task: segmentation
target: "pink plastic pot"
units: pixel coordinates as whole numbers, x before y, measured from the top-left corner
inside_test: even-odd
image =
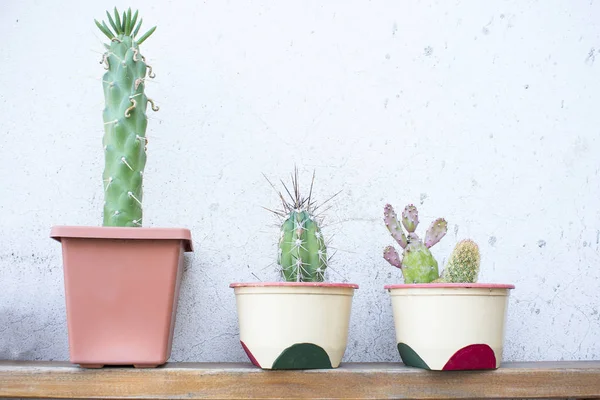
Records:
[[[186,229],[96,227],[78,227],[58,226],[52,228],[50,237],[62,243],[70,358],[71,362],[89,368],[99,368],[105,365],[133,365],[137,367],[155,367],[165,363],[170,356],[178,297],[183,265],[183,253],[193,251],[190,231]]]

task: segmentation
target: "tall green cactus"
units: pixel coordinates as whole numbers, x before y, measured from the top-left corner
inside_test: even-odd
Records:
[[[282,220],[279,243],[279,251],[277,261],[284,279],[289,282],[322,282],[325,277],[325,272],[328,266],[328,260],[326,244],[320,228],[320,219],[314,212],[321,206],[316,206],[312,199],[312,191],[314,180],[314,174],[308,198],[302,197],[298,183],[297,169],[292,177],[293,192],[290,192],[284,183],[284,187],[292,202],[285,200],[284,195],[278,193],[283,204],[283,209],[278,211],[271,211],[278,215]]]
[[[132,15],[130,8],[122,14],[122,18],[115,7],[113,19],[110,13],[106,12],[111,29],[103,20],[101,24],[95,19],[96,26],[110,39],[110,44],[105,44],[106,50],[101,61],[107,71],[102,80],[105,99],[105,107],[103,111],[104,128],[105,132],[103,140],[105,155],[105,169],[103,175],[105,197],[103,226],[134,227],[142,225],[142,192],[143,173],[146,162],[146,148],[147,142],[146,133],[147,121],[146,110],[149,102],[153,111],[158,111],[158,107],[145,94],[146,77],[153,78],[152,67],[146,64],[145,59],[140,53],[139,46],[155,31],[155,26],[140,37],[136,38],[142,24],[142,18],[137,23],[138,11]]]

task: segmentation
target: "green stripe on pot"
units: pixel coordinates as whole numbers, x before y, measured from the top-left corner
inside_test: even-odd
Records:
[[[291,346],[284,350],[275,361],[271,369],[332,369],[331,361],[327,353],[320,346],[310,343],[299,343]]]
[[[406,344],[402,343],[398,343],[397,347],[403,362],[405,365],[425,369],[430,370],[429,366],[422,359],[411,347]]]

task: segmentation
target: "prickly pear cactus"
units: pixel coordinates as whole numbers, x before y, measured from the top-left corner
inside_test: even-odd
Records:
[[[469,239],[459,241],[455,247],[439,280],[439,282],[457,283],[472,283],[477,282],[478,275],[480,267],[480,254],[478,246],[475,242]]]
[[[287,201],[283,195],[279,193],[283,206],[283,210],[272,211],[282,219],[279,244],[279,251],[277,262],[281,269],[282,275],[287,282],[323,282],[329,259],[327,255],[326,243],[320,228],[321,218],[315,214],[316,210],[325,203],[316,206],[312,199],[312,191],[314,180],[314,174],[308,198],[303,198],[299,190],[297,169],[292,177],[293,192],[290,192],[284,184],[285,190],[292,201]]]
[[[402,213],[402,227],[391,204],[387,204],[384,209],[384,222],[393,237],[403,250],[402,256],[391,246],[385,247],[383,257],[392,265],[402,270],[405,283],[428,283],[439,278],[438,264],[429,249],[443,238],[447,231],[447,222],[441,218],[435,220],[426,231],[425,241],[421,240],[415,231],[419,223],[417,208],[413,205],[407,205]],[[407,234],[402,231],[403,226]]]
[[[96,25],[110,40],[110,44],[105,44],[106,51],[101,62],[107,71],[102,78],[105,100],[103,115],[105,133],[103,140],[105,155],[105,169],[103,175],[105,196],[104,213],[104,226],[128,226],[133,227],[142,225],[142,189],[143,173],[146,162],[146,134],[147,121],[146,110],[149,102],[154,111],[159,110],[151,99],[147,98],[145,92],[146,78],[153,78],[152,68],[146,64],[145,59],[140,52],[139,46],[153,33],[156,27],[152,28],[136,39],[142,23],[142,19],[138,20],[138,10],[132,16],[130,8],[122,14],[122,18],[115,7],[114,17],[107,11],[108,21],[113,30],[104,22],[95,21]]]

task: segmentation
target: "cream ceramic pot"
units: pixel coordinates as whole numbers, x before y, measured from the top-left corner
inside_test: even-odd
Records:
[[[515,287],[511,285],[473,283],[469,284],[430,284],[419,284],[391,285],[384,287],[390,291],[398,347],[402,360],[406,365],[433,370],[449,370],[494,369],[499,367],[502,357],[504,333],[509,290]]]
[[[359,287],[353,284],[280,282],[281,283],[236,283],[229,285],[235,290],[240,332],[240,342],[253,364],[264,369],[297,369],[338,368],[346,348],[352,298],[355,290]]]

